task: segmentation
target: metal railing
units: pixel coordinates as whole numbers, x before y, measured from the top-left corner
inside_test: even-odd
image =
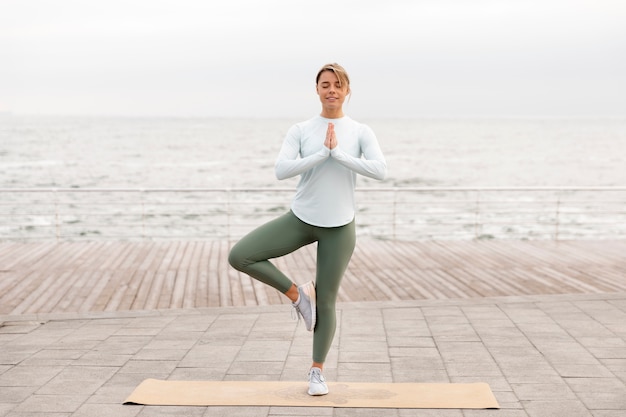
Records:
[[[0,240],[40,241],[93,240],[189,240],[237,239],[258,225],[288,210],[294,189],[266,188],[157,189],[0,188]],[[626,187],[414,187],[410,188],[357,188],[357,234],[383,239],[409,240],[444,239],[603,239],[626,238]]]

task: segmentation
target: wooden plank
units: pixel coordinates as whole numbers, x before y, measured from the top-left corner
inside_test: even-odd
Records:
[[[219,257],[214,255],[215,252],[219,252],[218,242],[211,242],[210,248],[208,267],[208,295],[208,307],[219,307],[221,304],[220,281],[219,271]]]
[[[197,287],[194,296],[195,300],[193,305],[200,307],[209,307],[209,267],[210,249],[211,245],[207,242],[203,242],[197,253],[198,253],[198,259],[194,261],[194,268],[197,274]]]
[[[100,306],[98,303],[104,290],[107,286],[112,275],[109,271],[94,271],[88,274],[91,282],[95,283],[91,290],[82,301],[77,309],[71,311],[77,311],[83,313],[91,311],[103,311],[104,307],[104,301]],[[77,304],[79,300],[76,300],[75,304]]]
[[[0,269],[0,314],[15,314],[75,311],[85,312],[89,311],[168,308],[191,308],[211,306],[289,304],[289,300],[272,288],[234,270],[227,262],[230,243],[225,241],[201,242],[113,242],[11,243],[0,244],[0,260],[12,268],[8,271]],[[396,242],[359,239],[351,262],[342,282],[338,298],[340,302],[434,298],[463,298],[484,296],[626,291],[626,259],[623,255],[626,245],[625,241],[478,241]],[[274,260],[275,264],[300,283],[313,278],[316,267],[316,244],[303,247],[289,256]]]
[[[148,271],[135,268],[131,269],[125,269],[126,273],[129,278],[123,288],[124,289],[116,309],[119,310],[131,310],[133,305],[135,302],[138,292],[146,278],[149,277]]]
[[[227,242],[221,241],[216,244],[215,249],[216,249],[213,253],[217,258],[217,268],[219,280],[219,284],[220,306],[233,306],[233,299],[231,294],[232,290],[231,281],[229,274],[229,272],[232,268],[227,262],[230,246]],[[238,279],[231,280],[233,281],[237,282]]]
[[[143,309],[149,310],[153,310],[158,308],[161,297],[162,290],[168,273],[172,272],[160,271],[153,271],[151,270],[146,273],[152,275],[153,282],[147,295],[146,298]]]
[[[7,281],[10,285],[7,285],[0,294],[0,311],[4,314],[12,314],[16,306],[20,304],[22,300],[26,297],[39,286],[40,276],[44,273],[41,271],[19,271],[16,273],[3,274],[2,278]],[[15,314],[21,314],[19,312]]]
[[[37,260],[45,256],[55,248],[56,244],[52,243],[43,244],[29,243],[21,243],[9,243],[4,247],[0,256],[0,270],[5,271],[22,270],[35,264]]]

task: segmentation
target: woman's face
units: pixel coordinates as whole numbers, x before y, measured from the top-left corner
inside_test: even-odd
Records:
[[[338,78],[333,71],[328,70],[322,72],[319,78],[316,88],[317,94],[319,95],[323,108],[328,109],[341,109],[346,97],[349,93],[348,86],[340,87]]]

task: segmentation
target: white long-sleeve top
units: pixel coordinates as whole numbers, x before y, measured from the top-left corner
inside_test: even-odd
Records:
[[[309,120],[296,124],[289,129],[278,156],[275,166],[276,177],[280,180],[301,175],[291,206],[293,213],[301,220],[311,225],[323,227],[336,227],[346,225],[354,219],[356,205],[354,194],[357,174],[380,180],[384,179],[387,169],[385,160],[374,132],[367,126],[357,122],[346,116],[338,119],[329,119],[317,116]],[[338,145],[332,151],[324,145],[327,129],[331,121],[334,125]]]

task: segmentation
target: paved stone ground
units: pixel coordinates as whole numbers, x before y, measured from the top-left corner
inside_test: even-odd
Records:
[[[311,334],[290,318],[289,306],[122,312],[81,315],[72,313],[40,316],[0,316],[0,416],[21,417],[83,417],[226,416],[233,417],[290,416],[505,417],[624,417],[626,410],[626,293],[586,295],[553,295],[456,300],[349,303],[339,305],[339,327],[325,371],[328,380],[374,382],[488,382],[501,406],[501,410],[404,410],[256,407],[150,407],[121,405],[125,399],[144,378],[211,380],[286,380],[303,381],[310,362]]]

